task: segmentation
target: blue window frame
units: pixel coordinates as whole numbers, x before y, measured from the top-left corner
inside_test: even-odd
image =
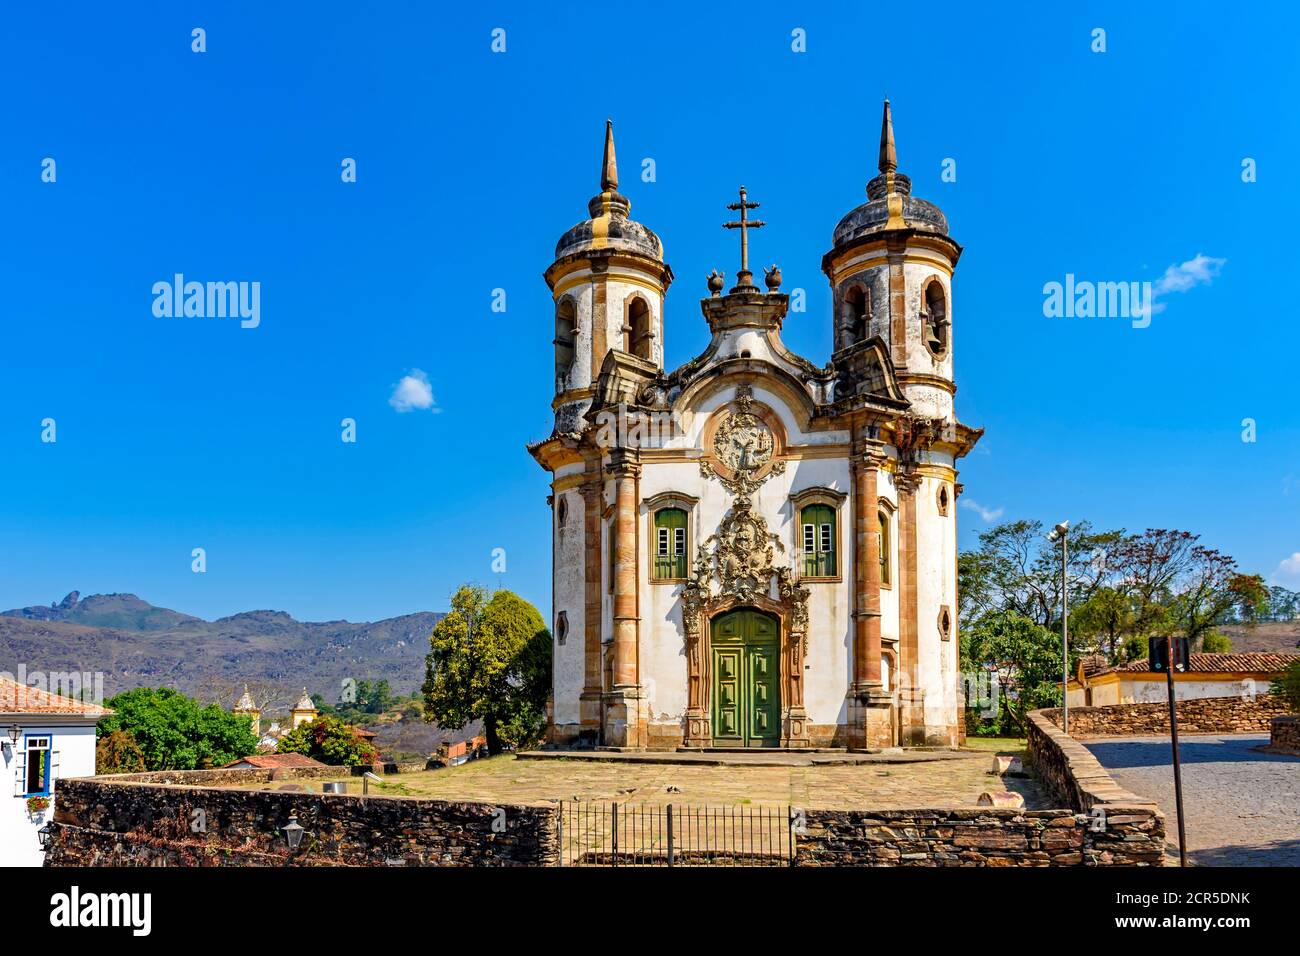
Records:
[[[52,776],[54,752],[52,746],[52,737],[46,734],[25,736],[21,766],[22,779],[21,786],[23,796],[48,795],[52,792]]]

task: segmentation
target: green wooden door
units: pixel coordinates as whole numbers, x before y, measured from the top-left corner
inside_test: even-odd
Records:
[[[714,745],[722,747],[774,747],[779,745],[780,731],[779,651],[780,635],[778,619],[756,610],[741,609],[715,619],[712,629],[712,663],[713,667],[712,714]]]

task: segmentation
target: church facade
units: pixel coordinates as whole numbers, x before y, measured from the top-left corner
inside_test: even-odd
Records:
[[[774,265],[758,288],[748,267],[749,232],[762,226],[742,186],[731,227],[740,233],[741,267],[731,289],[716,271],[700,304],[712,338],[704,352],[677,369],[664,369],[664,295],[673,277],[658,236],[630,217],[630,203],[619,191],[612,127],[607,125],[600,193],[589,202],[589,217],[563,234],[545,277],[555,302],[555,431],[528,451],[552,475],[554,676],[548,733],[550,743],[639,749],[955,745],[961,736],[956,594],[958,462],[983,434],[958,422],[953,411],[952,275],[961,251],[937,206],[912,196],[910,179],[898,172],[889,103],[885,102],[878,173],[867,185],[867,200],[840,219],[821,265],[833,293],[834,350],[823,367],[791,352],[780,338],[789,303]]]

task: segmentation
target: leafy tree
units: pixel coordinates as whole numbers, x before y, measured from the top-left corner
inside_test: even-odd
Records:
[[[1062,697],[1059,685],[1062,674],[1061,642],[1059,636],[1014,610],[997,610],[984,615],[962,631],[960,641],[964,668],[982,667],[996,669],[1002,691],[999,702],[1000,712],[1016,727],[1019,737],[1025,734],[1027,712],[1034,709],[1060,705]],[[1072,649],[1069,669],[1072,674],[1077,667],[1078,653]]]
[[[1202,640],[1201,650],[1206,653],[1227,653],[1231,652],[1233,647],[1231,639],[1227,636],[1217,631],[1212,631],[1205,634]]]
[[[99,738],[96,747],[96,762],[95,773],[100,774],[113,774],[143,772],[146,768],[144,753],[130,732],[123,730],[116,730]]]
[[[202,769],[220,766],[257,751],[249,717],[230,713],[215,704],[200,706],[197,701],[171,688],[137,688],[115,696],[105,703],[115,712],[97,723],[97,735],[104,738],[121,729],[131,734],[142,753],[147,770]]]
[[[523,747],[533,741],[542,727],[551,674],[551,637],[538,610],[512,592],[501,590],[491,596],[480,586],[464,585],[452,596],[450,613],[436,624],[431,637],[424,684],[424,718],[448,728],[458,728],[481,718],[490,755],[500,753],[505,743]]]
[[[329,765],[359,766],[370,765],[379,760],[380,755],[373,745],[357,735],[354,727],[334,715],[319,715],[315,720],[302,724],[285,735],[279,742],[276,749],[276,753],[299,753]]]
[[[1071,639],[1081,638],[1083,642],[1091,642],[1102,648],[1112,663],[1116,661],[1125,634],[1131,630],[1134,618],[1131,599],[1124,593],[1113,587],[1101,587],[1077,609],[1071,613]]]
[[[1281,697],[1291,713],[1300,715],[1300,659],[1292,661],[1285,669],[1279,679],[1273,682],[1270,689],[1272,693]]]

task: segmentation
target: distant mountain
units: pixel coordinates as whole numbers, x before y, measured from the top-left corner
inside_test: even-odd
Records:
[[[211,621],[152,605],[133,594],[90,595],[83,600],[75,590],[60,602],[0,612],[0,671],[16,672],[20,663],[30,672],[103,672],[106,697],[137,686],[166,685],[218,701],[244,684],[285,688],[285,694],[301,692],[302,687],[335,701],[345,679],[387,679],[394,693],[405,694],[417,689],[423,678],[428,638],[441,613],[421,612],[374,622],[299,622],[286,612],[271,610],[249,611]]]

